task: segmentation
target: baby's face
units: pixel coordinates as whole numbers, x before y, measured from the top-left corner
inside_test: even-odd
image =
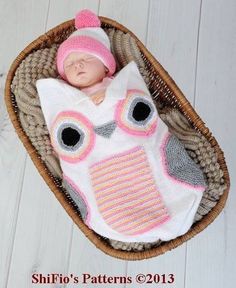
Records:
[[[106,75],[106,68],[102,62],[96,57],[89,54],[78,52],[71,52],[64,61],[64,71],[68,82],[72,85],[79,88],[83,88],[91,86],[101,81]]]

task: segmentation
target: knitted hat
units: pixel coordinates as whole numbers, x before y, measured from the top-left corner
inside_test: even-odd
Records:
[[[107,35],[101,27],[101,23],[99,18],[90,10],[85,9],[76,14],[75,21],[75,27],[78,29],[70,35],[59,47],[57,54],[57,68],[59,73],[62,78],[66,78],[64,71],[63,63],[68,54],[72,52],[77,52],[77,51],[90,54],[100,59],[103,63],[109,70],[108,75],[109,76],[113,75],[115,71],[116,67],[116,63],[113,55],[110,50],[110,43],[109,39]]]

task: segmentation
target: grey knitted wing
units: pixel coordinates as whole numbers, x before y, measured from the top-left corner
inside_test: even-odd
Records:
[[[184,146],[175,135],[171,135],[168,139],[166,145],[164,149],[166,165],[167,171],[169,175],[176,179],[194,186],[207,186],[202,172],[200,168],[190,157],[184,147]]]
[[[79,210],[83,221],[86,221],[87,215],[88,213],[86,204],[83,199],[76,190],[72,186],[69,182],[64,179],[63,180],[63,186],[69,194],[71,198],[72,198],[74,202],[77,206]]]

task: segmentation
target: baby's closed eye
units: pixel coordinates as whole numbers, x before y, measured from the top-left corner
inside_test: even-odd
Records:
[[[66,64],[65,67],[66,68],[70,67],[70,65],[71,67],[73,63],[71,62],[70,62]]]
[[[88,56],[83,59],[86,61],[91,61],[96,59],[96,57],[92,56]]]

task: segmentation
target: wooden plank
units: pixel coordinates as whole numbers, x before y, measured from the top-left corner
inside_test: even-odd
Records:
[[[171,251],[166,252],[165,254],[160,256],[138,262],[128,262],[128,268],[127,275],[132,277],[133,282],[125,287],[137,287],[141,286],[136,280],[137,275],[141,274],[145,275],[145,282],[142,284],[142,287],[166,287],[170,288],[177,287],[175,288],[184,287],[184,280],[185,258],[185,253],[186,245],[182,245]],[[158,276],[154,276],[159,274],[160,280],[158,280]],[[168,281],[172,281],[169,284]]]
[[[6,287],[6,286],[12,254],[12,249],[14,242],[18,213],[21,196],[22,180],[24,175],[26,154],[25,150],[20,142],[8,117],[5,107],[2,100],[2,91],[1,89],[0,126],[0,192],[1,190],[0,197],[0,249],[0,287]]]
[[[122,24],[135,33],[138,38],[142,41],[145,41],[146,37],[146,32],[148,19],[149,1],[143,0],[135,1],[137,0],[101,0],[100,2],[99,15],[105,16],[112,19],[117,21]]]
[[[203,1],[202,7],[197,72],[196,99],[196,108],[200,115],[206,123],[219,143],[225,154],[226,160],[231,176],[231,191],[226,208],[212,225],[198,237],[199,241],[197,244],[193,241],[188,247],[188,256],[187,260],[189,264],[186,271],[186,287],[224,287],[231,288],[235,286],[236,276],[236,269],[235,264],[236,250],[235,246],[236,236],[235,222],[236,218],[235,206],[236,196],[234,192],[235,188],[235,178],[236,162],[235,149],[236,135],[234,131],[236,99],[234,93],[236,86],[235,76],[236,72],[236,21],[235,17],[236,11],[236,3],[232,0],[227,1],[227,5],[224,0],[216,1]]]
[[[22,190],[22,196],[17,223],[16,235],[12,255],[12,262],[10,267],[8,287],[15,287],[16,283],[20,287],[26,287],[31,286],[32,275],[42,273],[44,276],[53,273],[60,273],[66,276],[68,262],[68,258],[70,247],[72,228],[72,222],[62,207],[56,199],[53,194],[39,174],[30,158],[27,156],[27,162]]]
[[[106,277],[113,276],[126,276],[126,261],[120,260],[107,255],[100,250],[95,247],[78,229],[74,224],[72,243],[71,250],[71,255],[68,273],[75,272],[81,276],[80,279],[84,278],[83,274],[89,274],[90,277],[102,275],[106,275]],[[105,284],[100,284],[103,287],[113,287],[111,288],[120,287],[125,287],[125,284],[103,283]],[[90,278],[84,283],[89,284],[88,287],[98,287],[99,284],[94,283],[90,282],[93,280]]]
[[[160,1],[151,0],[147,39],[147,47],[154,56],[163,66],[174,80],[189,101],[193,104],[194,94],[195,75],[196,61],[198,31],[200,4],[200,0],[194,1],[183,0],[173,1],[172,0]]]
[[[22,188],[25,166],[26,152],[18,138],[10,121],[6,112],[5,105],[3,102],[3,90],[5,82],[6,74],[12,61],[28,43],[32,41],[37,34],[41,34],[45,25],[41,25],[45,19],[45,14],[42,13],[35,17],[35,11],[39,10],[44,11],[47,7],[48,1],[44,1],[32,3],[32,1],[27,0],[22,3],[18,1],[3,1],[0,2],[0,17],[1,21],[0,30],[1,39],[0,52],[1,100],[0,119],[0,172],[0,189],[1,193],[0,210],[0,225],[1,229],[0,246],[0,287],[6,287],[9,275],[9,269],[12,257],[12,246],[13,248],[18,215],[20,203],[22,195]],[[20,265],[17,270],[20,271]]]
[[[39,2],[27,0],[23,1],[12,0],[12,1],[1,0],[0,5],[0,15],[1,23],[0,28],[1,33],[0,62],[0,73],[6,74],[9,68],[9,66],[17,55],[31,42],[38,36],[44,32],[47,15],[48,3],[50,2],[47,0],[43,0]]]
[[[79,0],[81,1],[73,0],[68,1],[60,0],[50,0],[50,7],[48,16],[47,29],[47,30],[52,28],[57,25],[63,22],[74,18],[76,13],[82,9],[89,9],[96,13],[97,13],[99,5],[99,1],[97,0]]]
[[[224,223],[224,216],[222,213],[215,221],[213,224],[209,225],[206,229],[196,236],[188,243],[187,252],[187,256],[186,260],[187,262],[185,280],[185,287],[202,287],[206,288],[209,287],[215,287],[219,288],[225,287],[230,288],[235,286],[229,286],[225,285],[227,280],[224,276],[225,270],[224,241],[225,243],[224,234],[225,230]]]

